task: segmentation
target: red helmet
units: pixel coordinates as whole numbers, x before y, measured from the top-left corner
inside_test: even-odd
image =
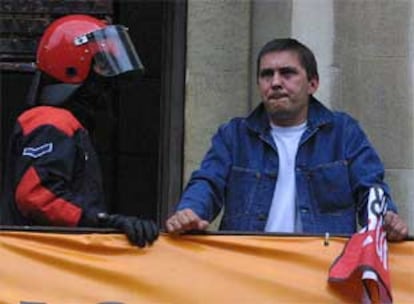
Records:
[[[69,15],[60,18],[51,23],[45,31],[39,43],[37,53],[37,68],[43,72],[64,83],[73,84],[80,84],[86,79],[90,71],[91,67],[99,74],[105,76],[114,76],[131,71],[137,71],[142,72],[143,68],[142,64],[128,35],[127,28],[120,25],[109,25],[102,21],[93,17],[86,15]]]

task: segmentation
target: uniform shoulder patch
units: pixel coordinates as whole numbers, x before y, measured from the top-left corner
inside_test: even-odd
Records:
[[[50,142],[36,147],[24,147],[22,155],[24,156],[28,156],[34,158],[38,158],[53,151],[53,143]]]

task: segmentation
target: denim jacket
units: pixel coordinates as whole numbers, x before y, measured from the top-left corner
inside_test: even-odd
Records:
[[[384,169],[379,157],[355,119],[344,113],[331,111],[311,96],[306,129],[300,141],[296,157],[296,207],[304,233],[322,233],[351,234],[357,230],[357,216],[360,225],[365,225],[367,220],[366,204],[369,187],[376,185],[382,186],[388,201],[388,208],[396,212],[396,207],[391,198],[389,188],[383,181]],[[278,173],[279,161],[277,149],[270,133],[269,119],[262,103],[248,117],[236,118],[221,126],[212,139],[212,145],[201,164],[200,168],[193,173],[176,210],[190,208],[203,219],[212,220],[224,206],[224,212],[220,229],[234,231],[264,231],[271,204]]]

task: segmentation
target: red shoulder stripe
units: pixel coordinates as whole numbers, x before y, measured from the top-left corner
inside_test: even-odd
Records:
[[[39,106],[29,110],[25,112],[19,116],[18,121],[21,126],[24,135],[27,135],[35,129],[43,125],[52,125],[63,132],[69,136],[72,136],[78,129],[83,128],[79,121],[75,118],[71,112],[65,109],[58,108],[49,106]]]
[[[41,185],[41,181],[36,171],[32,166],[26,172],[17,187],[15,197],[17,206],[23,215],[30,218],[34,214],[45,219],[49,224],[56,226],[67,226],[72,227],[77,226],[81,216],[82,210],[75,205],[61,198],[57,197],[48,189]]]

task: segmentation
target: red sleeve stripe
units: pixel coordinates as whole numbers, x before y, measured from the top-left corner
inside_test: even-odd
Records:
[[[77,119],[68,110],[47,106],[40,106],[31,109],[23,113],[18,119],[19,123],[21,126],[24,135],[27,135],[35,129],[43,125],[52,125],[63,132],[69,136],[72,136],[78,129],[83,127]]]
[[[61,198],[56,197],[51,191],[41,185],[41,181],[36,171],[32,166],[26,172],[17,187],[15,200],[19,209],[23,215],[30,218],[34,215],[45,219],[50,225],[57,226],[65,226],[72,227],[77,226],[81,216],[82,210],[75,205]]]

